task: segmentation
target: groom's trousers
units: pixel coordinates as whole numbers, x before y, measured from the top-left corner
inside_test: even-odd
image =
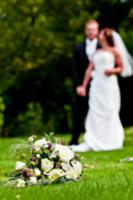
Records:
[[[74,109],[73,124],[73,130],[71,144],[78,144],[78,140],[80,135],[80,133],[85,131],[85,125],[84,127],[85,121],[85,120],[88,110],[88,95],[85,97],[83,97],[76,95],[76,101],[75,99]]]

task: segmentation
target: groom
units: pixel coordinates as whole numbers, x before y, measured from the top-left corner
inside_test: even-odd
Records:
[[[76,100],[74,108],[74,114],[73,127],[73,131],[72,138],[70,142],[70,145],[73,145],[78,144],[78,140],[81,132],[84,131],[84,118],[85,118],[88,111],[88,95],[85,97],[83,97],[79,96],[77,92],[78,88],[82,83],[86,69],[88,66],[92,57],[99,46],[98,43],[98,39],[97,39],[99,31],[99,25],[97,21],[93,19],[92,20],[88,20],[85,25],[85,37],[86,35],[85,41],[80,44],[76,46],[73,58],[72,66],[73,68],[74,81],[75,85],[74,89],[75,89]]]

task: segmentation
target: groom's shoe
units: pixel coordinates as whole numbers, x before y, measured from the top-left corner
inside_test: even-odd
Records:
[[[72,139],[69,143],[70,147],[72,145],[78,145],[78,142],[73,140]]]

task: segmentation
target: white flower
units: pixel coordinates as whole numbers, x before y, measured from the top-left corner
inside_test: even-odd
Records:
[[[65,176],[69,179],[77,180],[75,179],[79,178],[80,174],[81,176],[82,168],[82,164],[79,162],[75,160],[74,160],[71,162],[72,166],[70,167],[71,168],[67,170],[65,175],[67,175]]]
[[[34,135],[33,135],[29,137],[28,140],[31,144],[35,139],[37,137]]]
[[[36,154],[36,157],[39,158],[42,156],[40,154]]]
[[[74,153],[73,152],[69,147],[58,144],[57,145],[56,143],[55,148],[53,152],[53,154],[58,155],[59,155],[60,159],[65,162],[69,162],[70,160],[74,158]]]
[[[63,162],[61,165],[62,169],[65,171],[67,171],[71,169],[71,167],[69,163],[67,163]]]
[[[129,157],[128,160],[129,162],[133,162],[133,157]]]
[[[49,174],[48,178],[51,183],[55,181],[61,177],[64,176],[64,172],[60,169],[53,169]]]
[[[37,178],[33,176],[34,177],[30,177],[29,179],[29,183],[33,185],[37,184]]]
[[[39,152],[40,152],[41,149],[40,146],[33,145],[33,148],[36,153]]]
[[[72,168],[68,171],[67,171],[65,175],[67,179],[69,179],[76,180],[78,177],[77,172]]]
[[[38,140],[34,143],[36,146],[40,146],[40,147],[46,144],[47,144],[47,142],[45,138]]]
[[[34,171],[36,177],[40,176],[41,175],[41,171],[37,168],[35,168]]]
[[[17,160],[15,168],[18,172],[18,170],[23,170],[26,166],[26,164],[24,162],[18,161]]]
[[[47,142],[45,138],[44,138],[40,140],[37,140],[33,145],[33,149],[34,147],[35,151],[40,151],[40,150],[43,146],[47,145]]]
[[[79,161],[73,160],[71,163],[74,169],[77,174],[77,176],[81,176],[80,175],[82,171],[82,165]]]
[[[25,181],[22,179],[17,179],[16,186],[18,188],[26,186],[25,185]]]
[[[50,171],[54,166],[54,162],[49,160],[50,159],[44,158],[46,159],[42,159],[41,162],[41,169],[44,170],[42,171],[46,173]]]

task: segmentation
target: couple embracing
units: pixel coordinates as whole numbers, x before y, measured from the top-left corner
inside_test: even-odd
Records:
[[[75,80],[76,87],[75,88],[77,100],[76,104],[74,122],[74,131],[72,139],[71,144],[72,149],[77,152],[83,152],[91,150],[95,151],[110,150],[120,149],[123,147],[124,137],[124,130],[121,123],[119,115],[120,107],[121,103],[120,98],[120,92],[117,77],[119,75],[126,77],[131,76],[133,73],[132,65],[133,67],[133,62],[132,58],[128,52],[121,37],[117,32],[112,29],[108,28],[104,28],[99,33],[99,25],[97,21],[93,20],[89,20],[86,24],[85,32],[86,36],[86,41],[76,47],[73,62],[73,69]],[[84,142],[80,144],[77,144],[79,135],[81,131],[83,123],[83,118],[84,114],[87,114],[85,122],[85,127]]]

